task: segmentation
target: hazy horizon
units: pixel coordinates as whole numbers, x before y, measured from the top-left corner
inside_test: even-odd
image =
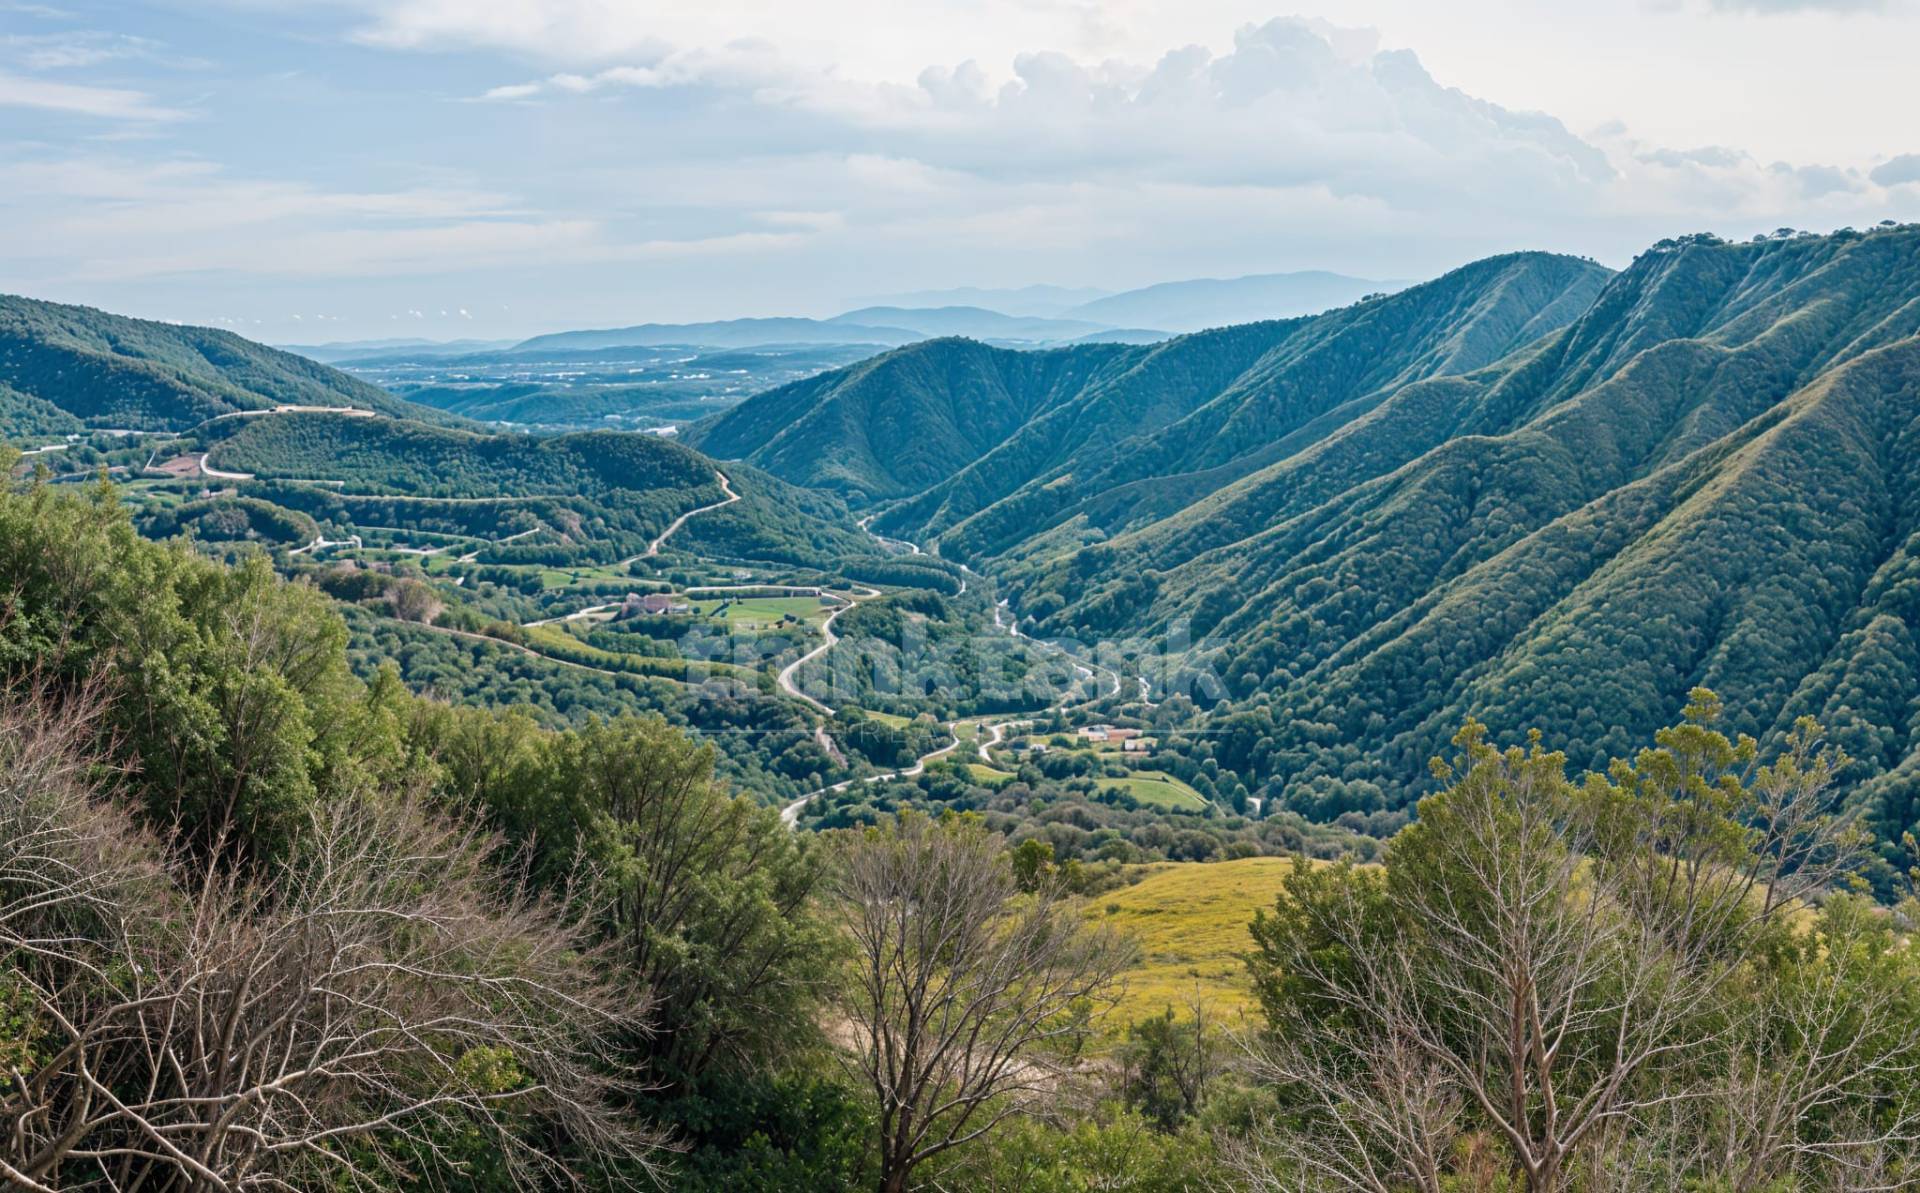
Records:
[[[1740,239],[1784,225],[1819,230],[1920,216],[1920,158],[1901,103],[1920,8],[1906,0],[1668,0],[1588,6],[1465,4],[1443,12],[1400,0],[1285,8],[1233,0],[1179,6],[1046,0],[927,1],[906,22],[894,6],[851,0],[816,6],[611,4],[603,0],[221,0],[213,1],[0,5],[0,225],[8,291],[298,343],[381,338],[510,339],[571,328],[837,313],[887,295],[959,288],[1071,287],[1116,291],[1187,278],[1324,270],[1366,278],[1429,278],[1473,259],[1522,248],[1586,255],[1616,268],[1655,239],[1700,230]]]

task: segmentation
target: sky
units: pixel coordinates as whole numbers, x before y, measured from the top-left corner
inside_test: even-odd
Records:
[[[1920,219],[1920,129],[1913,122],[1920,0],[1348,0],[828,0],[0,0],[0,291],[222,327],[280,344],[391,337],[504,339],[567,328],[773,315],[828,315],[882,295],[947,287],[1053,285],[1118,289],[1181,278],[1323,268],[1369,278],[1423,278],[1495,252],[1544,248],[1622,265],[1658,238],[1703,230],[1730,236]]]

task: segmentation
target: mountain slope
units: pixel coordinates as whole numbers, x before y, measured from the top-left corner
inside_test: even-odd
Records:
[[[1202,333],[1150,349],[1145,368],[1127,385],[1157,392],[1166,369],[1199,350],[1258,337],[1265,349],[1214,392],[1162,419],[1134,415],[1138,402],[1124,403],[1126,418],[1110,417],[1120,386],[1077,409],[1032,426],[949,481],[890,511],[879,522],[886,529],[938,541],[961,556],[997,554],[1040,530],[1073,520],[1075,534],[1109,534],[1143,519],[1161,517],[1330,432],[1397,386],[1481,368],[1576,317],[1599,291],[1608,273],[1587,261],[1545,254],[1519,254],[1482,261],[1398,294],[1306,319]]]
[[[1050,633],[1158,640],[1172,623],[1204,641],[1177,662],[1214,675],[1216,758],[1285,805],[1322,817],[1403,808],[1421,792],[1420,765],[1470,713],[1505,735],[1536,724],[1566,743],[1576,765],[1599,765],[1671,718],[1690,686],[1705,683],[1724,695],[1735,728],[1766,734],[1801,712],[1821,717],[1859,761],[1851,777],[1882,810],[1894,839],[1920,812],[1920,318],[1920,229],[1732,245],[1691,238],[1645,253],[1564,330],[1481,371],[1401,385],[1329,433],[1179,510],[1090,546],[1027,552],[1004,568],[1017,605]]]
[[[721,348],[789,344],[869,344],[887,346],[911,343],[926,338],[925,334],[911,329],[792,317],[775,317],[678,324],[650,323],[623,328],[561,332],[532,337],[507,350],[514,353],[572,351],[641,346],[685,345]]]
[[[694,430],[691,441],[715,456],[745,458],[784,478],[870,499],[908,498],[883,514],[880,525],[908,537],[939,537],[1005,500],[1007,506],[958,530],[948,547],[966,556],[987,553],[1071,513],[1075,504],[1151,478],[1181,480],[1151,487],[1156,499],[1198,495],[1246,470],[1287,419],[1307,419],[1398,381],[1477,367],[1571,319],[1599,289],[1607,272],[1574,258],[1528,254],[1481,263],[1407,292],[1312,318],[1232,327],[1149,345],[1096,344],[1027,354],[953,340],[914,345],[854,366],[762,394]]]
[[[439,419],[446,417],[394,398],[381,390],[301,356],[279,351],[224,331],[127,318],[92,309],[0,295],[0,424],[37,416],[47,431],[78,431],[84,427],[183,430],[220,415],[281,405],[356,406],[399,416]]]
[[[902,349],[761,394],[691,431],[687,442],[718,458],[742,458],[788,480],[866,498],[903,496],[945,479],[1048,410],[1071,399],[1092,384],[1130,366],[1141,350],[1117,344],[1030,352],[994,348],[971,340],[939,339]]]

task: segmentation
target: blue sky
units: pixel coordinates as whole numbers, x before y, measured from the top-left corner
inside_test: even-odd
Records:
[[[808,5],[714,0],[211,0],[171,3],[0,3],[0,288],[157,318],[220,324],[278,343],[388,336],[505,337],[567,327],[773,314],[827,314],[875,295],[948,286],[1132,286],[1172,278],[1316,268],[1376,277],[1421,277],[1488,253],[1531,247],[1581,253],[1618,265],[1654,238],[1704,228],[1730,235],[1920,217],[1920,139],[1911,129],[1910,49],[1920,41],[1920,12],[1907,0],[1651,0],[1616,3],[1366,0],[1293,9],[1239,0],[816,0]]]

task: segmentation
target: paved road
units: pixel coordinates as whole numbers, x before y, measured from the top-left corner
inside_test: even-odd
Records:
[[[956,735],[945,745],[917,759],[911,766],[898,770],[844,781],[805,795],[785,806],[780,813],[782,823],[789,828],[794,828],[801,812],[809,801],[821,794],[845,790],[853,786],[918,775],[925,771],[927,764],[953,751],[961,742]]]
[[[371,409],[343,406],[283,404],[269,408],[250,410],[234,411],[214,416],[199,425],[236,418],[249,418],[273,415],[302,414],[326,414],[347,417],[370,418],[376,416],[377,412]]]
[[[246,480],[255,479],[255,474],[242,472],[224,471],[211,465],[208,457],[209,453],[204,452],[199,454],[197,458],[198,466],[202,474],[208,477],[236,480]]]
[[[910,768],[845,781],[805,794],[781,808],[781,823],[794,829],[805,806],[819,795],[845,790],[854,785],[918,775],[924,771],[927,764],[955,750],[961,742],[956,726],[961,722],[948,722],[943,726],[951,737],[947,744],[917,759]],[[838,640],[831,630],[832,621],[859,602],[850,598],[848,604],[835,611],[822,625],[825,642],[784,669],[779,676],[779,687],[830,716],[835,710],[797,689],[791,678],[804,663],[825,653]],[[1025,715],[992,722],[976,721],[985,736],[976,738],[976,753],[983,762],[991,762],[990,749],[1004,740],[1008,727],[1031,720]],[[1063,649],[1020,633],[1010,614],[1003,620],[1002,611],[1008,603],[1002,600],[994,611],[995,625],[1017,637],[1072,659]],[[859,522],[860,527],[881,543],[907,546],[913,554],[921,554],[919,546],[900,540],[885,539],[869,529],[870,517]],[[1121,690],[1119,676],[1110,672],[1115,695]],[[1075,662],[1076,671],[1089,678],[1094,672]],[[964,593],[966,578],[974,574],[963,566],[962,589]],[[1048,707],[1068,706],[1064,695]],[[866,590],[867,596],[878,596],[876,591]],[[825,733],[822,726],[815,736]]]
[[[613,611],[620,607],[620,602],[616,602],[591,606],[562,616],[524,623],[527,628],[537,627],[589,618],[597,614]]]
[[[828,717],[834,715],[835,709],[801,690],[795,682],[795,676],[805,664],[825,654],[839,640],[833,629],[833,624],[839,617],[863,601],[879,595],[879,591],[869,588],[851,589],[848,594],[826,593],[822,595],[838,596],[845,602],[826,617],[821,624],[823,643],[799,657],[782,670],[776,678],[781,690],[811,706]]]
[[[894,539],[881,535],[870,529],[870,524],[874,519],[875,515],[869,515],[858,522],[858,526],[877,542],[884,546],[904,549],[905,553],[916,555],[924,554],[922,549],[916,544],[906,540]]]
[[[716,470],[715,474],[726,497],[721,501],[687,511],[674,520],[660,535],[653,540],[645,551],[617,562],[614,566],[623,567],[639,560],[656,556],[665,542],[693,516],[724,507],[740,500],[740,495],[731,489],[729,478]]]

